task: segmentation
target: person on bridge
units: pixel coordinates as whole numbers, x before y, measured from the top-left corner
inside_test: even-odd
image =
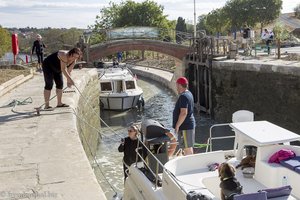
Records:
[[[44,60],[42,68],[43,68],[44,77],[45,83],[44,91],[45,109],[53,108],[49,105],[49,101],[53,85],[53,81],[54,79],[56,85],[57,103],[57,107],[69,107],[69,105],[62,103],[63,83],[63,78],[62,74],[66,77],[67,81],[67,86],[70,87],[75,84],[71,77],[71,73],[77,60],[81,57],[82,53],[80,49],[78,48],[74,48],[68,51],[64,50],[60,50],[50,55]]]
[[[117,52],[117,55],[118,63],[122,62],[122,58],[123,56],[122,52]]]
[[[178,138],[178,142],[180,147],[184,148],[184,155],[194,154],[193,153],[193,148],[195,141],[195,120],[193,112],[194,112],[194,99],[192,94],[188,89],[188,80],[184,77],[180,77],[176,82],[176,88],[179,95],[178,99],[175,105],[175,107],[173,111],[173,128],[174,128]]]
[[[37,71],[41,71],[41,67],[43,60],[44,52],[44,48],[46,48],[46,46],[43,42],[42,40],[42,36],[39,34],[37,34],[37,39],[34,41],[31,53],[31,57],[35,51],[36,54],[38,59],[38,64]]]

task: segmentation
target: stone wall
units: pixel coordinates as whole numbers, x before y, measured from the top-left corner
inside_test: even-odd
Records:
[[[92,77],[88,83],[82,91],[84,98],[80,96],[77,109],[77,126],[82,144],[86,153],[91,163],[93,158],[92,154],[95,155],[96,153],[99,140],[100,121],[99,117],[95,116],[96,114],[100,115],[99,96],[100,92],[100,88],[98,77],[96,72]]]
[[[258,64],[231,62],[213,62],[212,79],[212,98],[214,115],[213,117],[219,122],[231,122],[233,112],[244,109],[254,112],[255,116],[255,120],[266,120],[300,134],[300,122],[299,118],[300,114],[300,69],[299,67],[271,65],[265,64]]]
[[[167,71],[155,68],[151,68],[140,66],[129,66],[131,71],[138,76],[142,76],[143,77],[148,78],[155,81],[160,83],[163,86],[168,88],[176,94],[176,85],[174,81],[174,77],[172,72]]]

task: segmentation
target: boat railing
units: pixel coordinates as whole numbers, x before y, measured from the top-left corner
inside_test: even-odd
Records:
[[[210,127],[210,135],[207,141],[206,150],[206,152],[210,152],[208,151],[212,152],[213,148],[213,140],[218,140],[231,138],[235,138],[235,135],[231,136],[217,136],[213,137],[213,129],[217,127],[222,127],[229,126],[229,123],[226,123],[222,124],[216,124]]]
[[[170,178],[174,180],[174,181],[182,191],[186,194],[188,194],[187,193],[178,182],[176,177],[167,169],[164,166],[161,162],[149,149],[140,139],[139,137],[138,140],[138,148],[136,148],[136,161],[135,166],[137,166],[138,160],[139,157],[143,163],[155,178],[155,189],[157,189],[159,181],[163,182],[162,181],[162,179],[159,175],[159,168],[161,167],[165,173],[166,172],[170,177]],[[143,149],[144,148],[147,152],[147,156],[151,155],[156,162],[156,169],[154,173],[152,169],[151,169],[147,162],[144,158],[143,155],[140,154],[139,150]],[[143,147],[140,146],[141,143]]]

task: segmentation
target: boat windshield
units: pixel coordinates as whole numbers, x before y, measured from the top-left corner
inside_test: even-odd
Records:
[[[101,85],[101,91],[112,91],[112,86],[111,82],[102,82]]]
[[[126,88],[127,90],[131,89],[135,89],[135,86],[134,81],[126,81]]]

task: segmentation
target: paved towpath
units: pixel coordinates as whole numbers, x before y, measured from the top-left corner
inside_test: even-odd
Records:
[[[32,97],[33,103],[31,104],[17,106],[12,113],[11,107],[4,107],[0,108],[0,200],[17,199],[77,200],[102,200],[106,199],[98,183],[84,151],[76,128],[76,119],[71,108],[58,108],[53,111],[42,111],[40,116],[36,116],[32,111],[36,107],[43,103],[43,89],[44,83],[41,73],[5,95],[0,97],[0,106],[6,105],[14,99],[18,99],[22,100],[28,97]],[[64,102],[76,108],[78,96],[74,93],[66,93],[63,98]],[[79,84],[86,84],[79,80],[85,76],[89,76],[88,69],[74,70],[73,75],[75,81]],[[56,99],[51,102],[52,107],[56,105]]]

